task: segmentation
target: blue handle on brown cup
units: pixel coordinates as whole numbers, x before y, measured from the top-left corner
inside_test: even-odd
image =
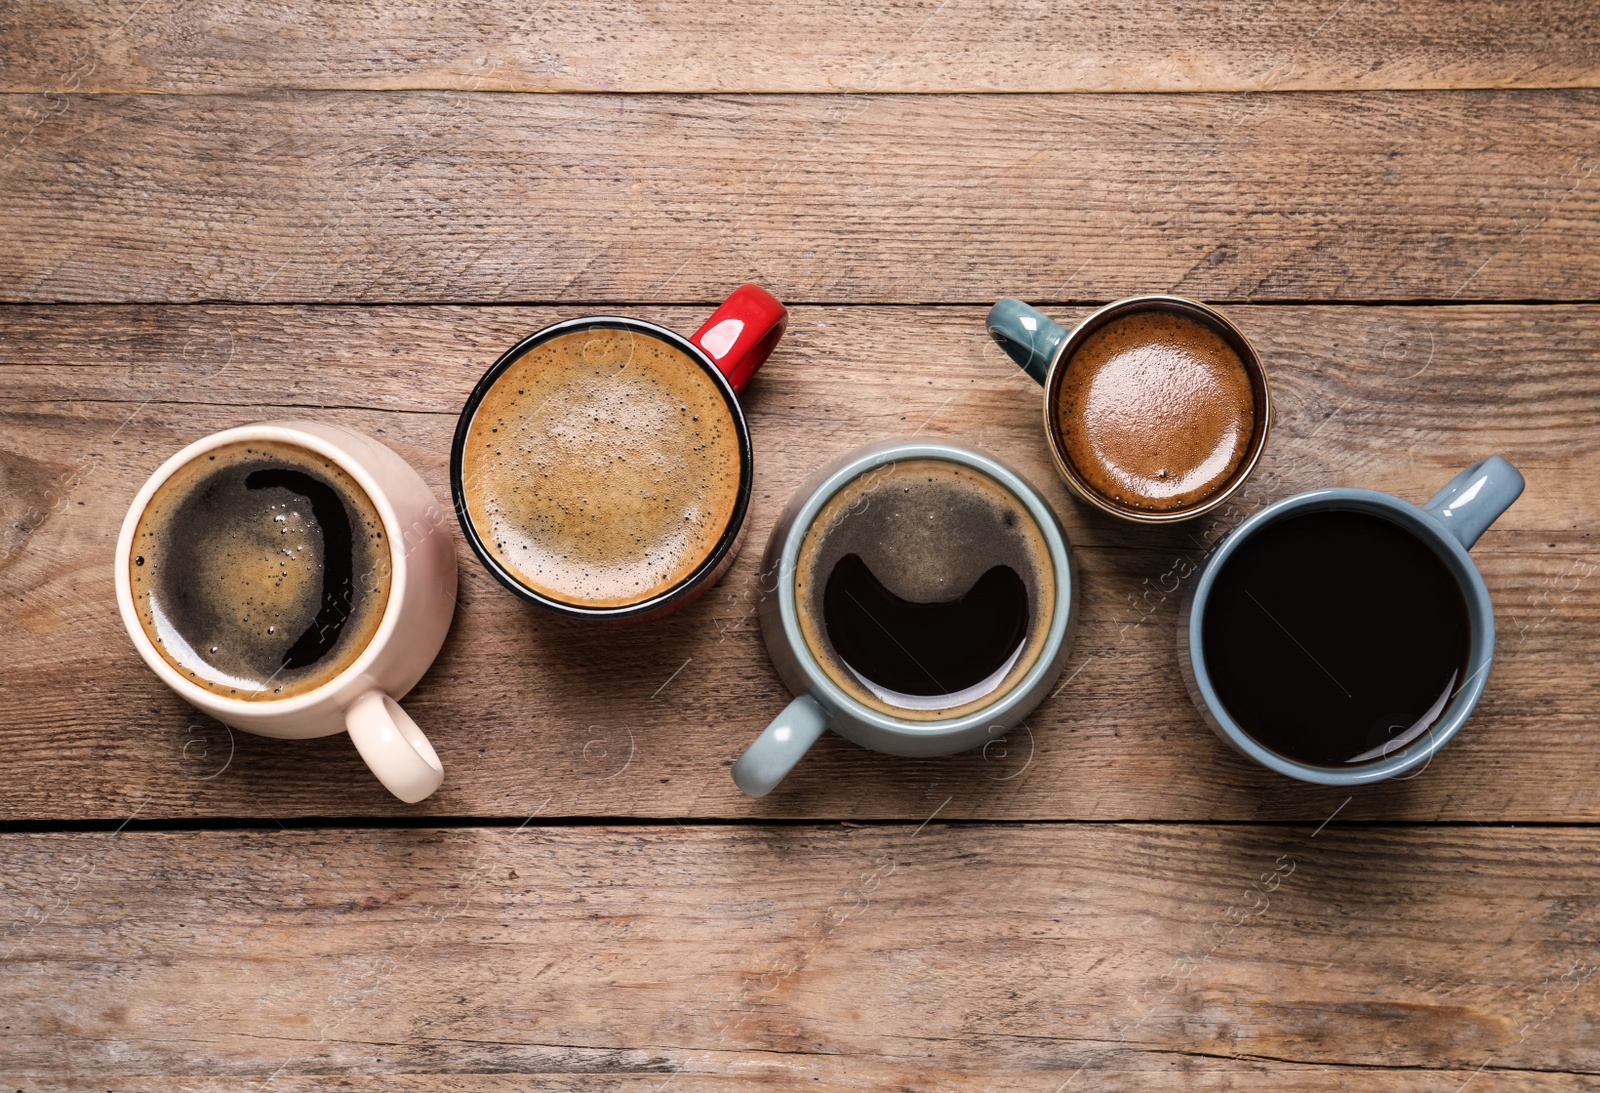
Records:
[[[1044,384],[1050,367],[1068,336],[1067,329],[1017,298],[1005,298],[992,305],[985,324],[991,337],[1036,383]]]

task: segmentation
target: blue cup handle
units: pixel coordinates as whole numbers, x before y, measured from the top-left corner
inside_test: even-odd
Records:
[[[992,305],[985,324],[991,337],[1036,383],[1044,384],[1050,366],[1068,335],[1066,329],[1026,303],[1014,298],[1005,298]]]
[[[771,792],[794,767],[826,728],[829,720],[828,712],[807,694],[795,698],[766,728],[748,748],[733,767],[732,776],[739,789],[751,797],[760,798]]]
[[[1518,499],[1524,488],[1524,478],[1508,461],[1497,454],[1476,462],[1458,474],[1422,508],[1445,526],[1466,549],[1470,549],[1487,528]]]

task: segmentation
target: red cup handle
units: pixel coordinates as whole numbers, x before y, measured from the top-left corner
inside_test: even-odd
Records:
[[[783,304],[760,286],[746,283],[735,289],[690,339],[710,357],[728,380],[735,394],[740,392],[778,344],[786,327],[787,311]]]

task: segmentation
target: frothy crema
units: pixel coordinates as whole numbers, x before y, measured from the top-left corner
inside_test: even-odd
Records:
[[[203,453],[171,475],[154,493],[137,524],[128,564],[134,604],[142,629],[163,658],[186,678],[218,695],[254,701],[277,700],[304,693],[334,679],[357,659],[375,635],[387,605],[392,577],[391,553],[381,517],[361,486],[334,461],[298,445],[273,441],[239,441]]]
[[[1147,310],[1116,317],[1087,337],[1061,365],[1065,370],[1058,398],[1055,423],[1070,463],[1087,486],[1102,497],[1127,508],[1151,512],[1173,512],[1200,503],[1225,485],[1245,458],[1254,433],[1256,410],[1250,376],[1238,354],[1219,333],[1196,319],[1171,311]]]
[[[714,551],[731,522],[738,503],[742,466],[738,427],[720,387],[693,357],[665,340],[629,329],[595,328],[558,335],[533,347],[504,370],[476,407],[462,451],[462,487],[469,518],[491,557],[518,581],[543,596],[575,606],[614,607],[644,602],[687,579]]]

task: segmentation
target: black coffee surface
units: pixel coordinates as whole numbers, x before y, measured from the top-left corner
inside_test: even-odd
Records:
[[[1045,642],[1055,603],[1055,575],[1047,543],[1030,510],[1008,489],[975,468],[938,459],[918,458],[878,467],[847,484],[826,503],[803,538],[795,566],[797,621],[816,662],[842,690],[869,707],[908,720],[935,720],[964,715],[999,699],[1034,664]]]
[[[313,452],[283,443],[257,442],[231,445],[207,454],[181,469],[157,491],[138,525],[130,565],[130,581],[144,630],[170,664],[207,689],[232,697],[263,699],[290,697],[328,681],[350,664],[367,645],[381,620],[390,584],[390,557],[380,518],[363,491],[341,468]]]
[[[1202,631],[1203,656],[1215,689],[1228,713],[1258,742],[1291,759],[1324,767],[1369,762],[1397,753],[1427,733],[1465,679],[1471,631],[1465,599],[1445,563],[1427,545],[1400,526],[1378,516],[1358,511],[1324,511],[1289,517],[1262,529],[1229,558],[1212,587]]]
[[[859,675],[894,693],[921,696],[949,694],[974,687],[1007,665],[1026,639],[1030,612],[1027,587],[1011,567],[997,564],[985,572],[969,590],[949,601],[926,603],[905,600],[887,590],[857,553],[843,556],[829,575],[824,594],[824,614],[827,631],[836,652]]]

